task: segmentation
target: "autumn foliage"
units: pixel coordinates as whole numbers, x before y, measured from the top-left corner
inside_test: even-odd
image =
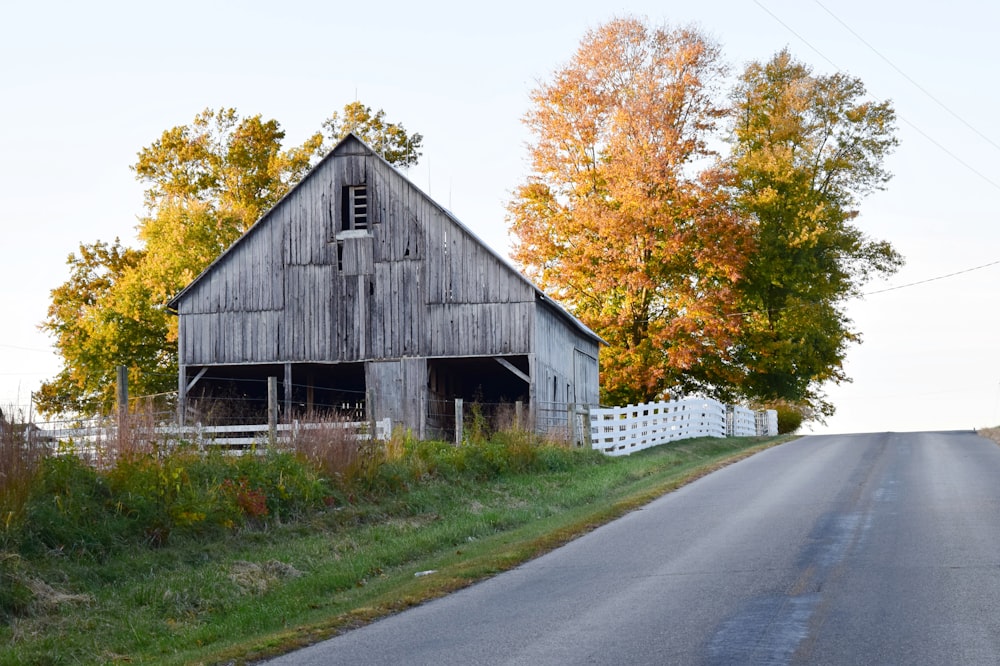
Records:
[[[570,63],[532,93],[533,108],[525,119],[537,139],[530,149],[533,174],[517,190],[508,210],[517,243],[513,254],[539,282],[610,343],[602,353],[603,399],[613,404],[654,398],[675,384],[704,357],[725,352],[734,333],[732,312],[733,286],[746,262],[748,227],[728,206],[723,187],[728,176],[711,157],[709,138],[724,113],[715,93],[724,72],[717,47],[694,30],[651,29],[635,19],[619,19],[587,35]]]
[[[856,339],[841,306],[871,274],[893,272],[900,260],[890,246],[867,240],[851,223],[859,197],[887,180],[880,161],[894,144],[891,107],[859,102],[864,87],[850,77],[817,78],[785,54],[767,65],[752,64],[730,94],[719,46],[693,28],[652,27],[637,18],[618,18],[587,33],[573,57],[531,93],[532,105],[524,120],[534,137],[529,147],[531,174],[513,193],[508,218],[515,241],[514,256],[527,273],[609,343],[602,351],[602,399],[611,405],[648,400],[667,394],[694,391],[762,404],[784,401],[823,413],[819,384],[846,379],[840,368],[846,343]]]

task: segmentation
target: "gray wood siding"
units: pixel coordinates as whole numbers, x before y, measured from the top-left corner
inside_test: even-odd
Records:
[[[186,294],[179,307],[179,314],[227,312],[248,312],[279,309],[283,307],[284,287],[284,267],[280,257],[273,252],[273,247],[279,247],[283,229],[278,225],[258,224],[241,239],[240,251],[228,253],[222,256],[208,273]]]
[[[504,354],[523,354],[531,351],[535,309],[533,302],[525,303],[505,303],[441,304],[429,306],[426,328],[426,347],[428,356],[486,356]]]
[[[334,211],[332,201],[332,178],[324,168],[303,181],[296,191],[296,196],[283,200],[266,218],[267,223],[281,230],[282,238],[282,262],[285,266],[306,265],[336,265],[336,246],[330,242]]]
[[[412,422],[421,412],[420,400],[426,398],[426,357],[528,355],[542,397],[555,376],[572,382],[576,374],[588,385],[574,390],[578,396],[596,397],[596,373],[597,343],[539,299],[534,287],[403,176],[352,138],[342,143],[260,221],[176,300],[182,365],[305,363],[338,363],[370,361],[369,387],[388,392],[379,399],[379,414],[395,403],[393,414]],[[344,187],[365,184],[368,201],[368,229],[344,231],[342,221]]]
[[[427,390],[427,363],[425,358],[405,358],[399,361],[375,361],[366,364],[366,380],[371,415],[375,415],[377,419],[388,417],[395,423],[407,424],[416,431],[417,436],[422,437],[423,407]]]
[[[182,316],[179,323],[179,334],[183,339],[181,344],[185,358],[182,364],[191,365],[264,363],[271,362],[277,355],[279,335],[279,311],[256,311],[252,312],[195,313]]]
[[[401,422],[403,418],[403,411],[402,407],[404,391],[402,367],[400,361],[380,361],[367,363],[365,370],[369,416],[378,419],[389,417],[395,423]]]
[[[534,300],[534,290],[529,283],[514,270],[488,250],[474,237],[452,221],[447,215],[440,213],[428,220],[428,245],[437,255],[435,261],[427,263],[428,302],[432,304],[449,303],[495,303],[526,302]]]
[[[280,348],[276,351],[278,359],[293,361],[334,361],[342,355],[338,345],[342,337],[339,332],[344,323],[337,317],[333,302],[338,299],[337,290],[343,283],[337,279],[336,266],[322,265],[294,265],[286,268],[286,281],[289,297],[286,301],[286,307],[280,316],[282,334]]]
[[[596,404],[599,398],[598,358],[599,350],[598,343],[568,323],[552,306],[539,301],[535,319],[536,383],[539,389],[539,399],[543,402],[553,401],[552,390],[554,378],[558,387],[556,401],[563,402],[566,398],[564,387],[569,384],[572,388],[569,400],[581,403]]]
[[[423,283],[423,267],[419,261],[399,261],[376,263],[375,282],[378,287],[379,298],[373,300],[371,307],[372,336],[371,349],[373,358],[397,358],[407,356],[426,355],[427,347],[423,339],[427,319]]]
[[[374,254],[375,262],[415,261],[424,259],[426,242],[423,230],[425,222],[436,208],[426,196],[389,166],[374,158],[369,158],[372,163],[368,170],[369,192],[374,194],[369,203],[369,209],[379,222],[372,227],[375,248]]]
[[[596,405],[600,404],[599,379],[599,362],[597,357],[579,349],[574,349],[574,369],[573,382],[575,389],[574,402],[587,405]]]

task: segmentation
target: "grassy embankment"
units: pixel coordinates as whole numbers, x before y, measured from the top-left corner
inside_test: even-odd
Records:
[[[6,476],[0,486],[0,664],[241,663],[290,650],[444,594],[519,564],[723,465],[789,438],[691,439],[619,459],[537,442],[522,433],[506,433],[459,447],[394,439],[384,450],[342,452],[333,458],[312,448],[237,459],[152,450],[124,450],[98,472],[69,455],[19,463],[34,474],[32,493]],[[0,446],[0,455],[11,466],[12,448]]]
[[[1000,427],[995,427],[991,428],[986,428],[978,430],[978,434],[982,436],[992,440],[1000,444]]]

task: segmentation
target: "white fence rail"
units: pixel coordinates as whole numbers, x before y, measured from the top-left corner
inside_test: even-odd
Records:
[[[688,399],[617,407],[590,409],[591,446],[613,456],[624,455],[672,441],[696,437],[725,437],[725,405],[711,399]]]
[[[612,456],[628,455],[641,450],[673,441],[698,437],[754,436],[777,436],[777,414],[775,410],[755,412],[744,407],[728,406],[711,399],[686,399],[606,408],[591,408],[589,412],[591,447]]]
[[[563,429],[573,443],[598,449],[611,456],[625,455],[669,442],[698,437],[757,436],[774,436],[778,434],[776,410],[755,411],[739,406],[728,406],[712,399],[690,398],[682,400],[603,408],[573,405],[562,414],[561,422],[549,426]],[[149,435],[167,443],[182,441],[202,447],[215,447],[236,452],[269,442],[271,432],[268,424],[253,425],[191,426],[164,425],[149,429]],[[100,442],[115,441],[118,432],[112,419],[76,422],[70,428],[63,424],[38,424],[29,435],[37,441],[51,443],[72,441],[77,448],[88,450]],[[374,434],[369,422],[285,423],[275,425],[275,438],[282,443],[290,442],[304,432],[319,429],[351,429],[353,438],[387,440],[391,437],[392,422],[387,418],[374,423]]]
[[[246,449],[255,445],[267,443],[270,436],[270,425],[266,424],[203,426],[199,424],[186,426],[170,425],[157,426],[149,429],[151,436],[170,442],[181,441],[202,447],[207,446],[217,446],[234,450]],[[117,427],[112,424],[94,424],[80,427],[37,428],[31,436],[50,442],[72,442],[85,445],[103,441],[113,441],[117,436]],[[280,444],[292,441],[303,432],[317,430],[351,430],[353,438],[360,440],[372,438],[370,431],[372,425],[367,422],[316,422],[302,423],[294,421],[275,425],[276,435]],[[374,439],[387,440],[391,435],[391,420],[387,418],[375,423]]]

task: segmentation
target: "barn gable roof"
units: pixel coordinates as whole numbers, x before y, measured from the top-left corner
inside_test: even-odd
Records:
[[[481,239],[447,209],[442,206],[379,155],[355,134],[351,133],[343,139],[311,170],[277,202],[267,211],[239,238],[223,252],[192,281],[166,303],[168,310],[176,315],[180,303],[189,293],[229,255],[237,251],[243,243],[260,229],[268,224],[272,212],[281,206],[285,201],[294,198],[302,186],[320,170],[321,165],[336,157],[351,154],[363,154],[380,160],[398,176],[420,193],[429,203],[449,219],[456,227],[469,236],[514,275],[532,289],[537,300],[551,309],[568,324],[599,344],[608,344],[603,339],[540,289],[518,270],[503,256]]]

